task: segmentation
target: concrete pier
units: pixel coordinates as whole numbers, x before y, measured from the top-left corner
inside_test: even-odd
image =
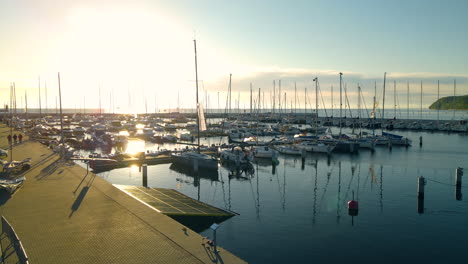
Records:
[[[133,198],[99,177],[74,163],[59,161],[59,156],[40,143],[28,141],[24,143],[14,146],[13,160],[32,158],[31,169],[25,172],[26,180],[22,187],[11,196],[2,190],[0,197],[0,214],[4,216],[14,228],[22,242],[31,263],[207,263],[246,263],[238,257],[218,246],[217,251],[203,243],[203,238],[197,233],[187,228],[169,217],[159,213]],[[0,147],[7,146],[6,136],[8,129],[4,126],[0,126]],[[14,263],[16,259],[13,253],[5,258],[5,263]]]

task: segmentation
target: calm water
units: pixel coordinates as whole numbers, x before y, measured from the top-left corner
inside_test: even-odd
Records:
[[[218,244],[251,263],[342,263],[346,261],[365,263],[388,263],[409,262],[446,263],[465,260],[468,247],[468,201],[464,198],[460,201],[455,200],[455,167],[464,167],[466,176],[468,169],[468,135],[417,132],[398,132],[412,139],[415,145],[407,149],[395,147],[391,152],[386,148],[378,148],[374,154],[362,149],[358,155],[347,155],[333,154],[329,161],[325,156],[308,154],[304,166],[300,159],[280,155],[280,164],[274,168],[268,164],[254,165],[255,171],[250,179],[229,178],[227,169],[219,168],[219,182],[201,178],[200,186],[194,186],[194,178],[174,171],[168,165],[149,166],[149,185],[153,187],[173,188],[191,197],[216,206],[232,210],[240,214],[222,223],[217,235]],[[135,167],[115,170],[98,174],[113,184],[142,185],[141,173]],[[417,178],[420,174],[427,178],[423,214],[418,213]],[[358,216],[352,218],[347,212],[347,201],[351,199],[353,191],[360,207]],[[155,145],[142,142],[132,142],[133,149],[147,148],[154,149]],[[462,194],[468,193],[468,179],[465,175]],[[417,143],[421,134],[424,142],[421,149]],[[212,236],[212,231],[206,230],[201,235]],[[211,143],[219,143],[219,139],[211,139]]]

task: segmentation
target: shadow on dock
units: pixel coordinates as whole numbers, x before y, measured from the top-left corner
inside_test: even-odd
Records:
[[[70,218],[72,217],[74,213],[78,210],[81,204],[89,190],[96,176],[93,174],[86,184],[81,190],[71,207],[71,211],[69,217]],[[76,193],[76,191],[87,176],[87,174],[86,174],[82,181],[75,191]]]

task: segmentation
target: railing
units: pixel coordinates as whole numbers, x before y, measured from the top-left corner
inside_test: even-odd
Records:
[[[15,249],[17,255],[19,260],[19,263],[24,264],[29,264],[28,257],[21,242],[18,237],[14,229],[13,228],[6,219],[2,216],[1,218],[2,234],[4,234],[8,236]]]

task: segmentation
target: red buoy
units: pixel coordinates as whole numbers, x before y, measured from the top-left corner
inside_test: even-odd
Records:
[[[354,200],[350,200],[349,202],[348,200],[348,209],[353,210],[358,210],[358,202]]]
[[[349,201],[348,202],[348,214],[352,216],[357,216],[358,214],[358,208],[359,210],[358,202],[354,200],[354,190],[353,193],[353,199]]]

